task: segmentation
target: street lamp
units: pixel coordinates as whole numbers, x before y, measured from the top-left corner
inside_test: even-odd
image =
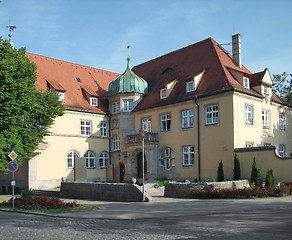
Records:
[[[143,186],[143,202],[145,202],[145,172],[144,168],[145,170],[144,155],[145,149],[144,145],[145,141],[145,136],[147,132],[143,129],[141,128],[139,131],[140,134],[142,138],[142,170]]]

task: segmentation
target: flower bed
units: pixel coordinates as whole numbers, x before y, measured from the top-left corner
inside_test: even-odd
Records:
[[[75,200],[71,203],[66,203],[62,200],[58,198],[51,197],[47,197],[35,196],[28,199],[25,199],[21,197],[16,197],[14,200],[14,206],[19,208],[28,209],[39,209],[43,208],[50,209],[55,209],[73,207],[77,206],[77,202]],[[12,207],[13,202],[12,197],[9,201],[0,203],[0,207]]]
[[[195,189],[195,188],[191,190],[191,192],[194,198],[203,199],[243,199],[254,198],[275,197],[282,197],[286,196],[291,195],[291,190],[289,186],[282,186],[277,188],[273,187],[253,187],[241,189],[220,189],[222,190],[217,189],[213,190]]]

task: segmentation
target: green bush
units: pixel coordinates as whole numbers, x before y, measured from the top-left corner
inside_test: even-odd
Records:
[[[268,169],[267,171],[266,178],[265,186],[268,186],[275,187],[277,180],[274,176],[273,171],[272,169]]]
[[[155,184],[154,187],[157,188],[165,186],[166,183],[170,181],[172,180],[170,180],[165,177],[163,178],[158,179],[158,183]]]
[[[203,199],[249,199],[254,198],[275,197],[284,197],[292,194],[291,193],[292,186],[281,186],[280,188],[268,187],[259,187],[255,186],[255,187],[246,188],[242,189],[235,189],[207,190],[195,188],[191,190],[192,194],[194,198]]]
[[[217,173],[217,181],[219,182],[224,181],[224,175],[223,164],[222,160],[220,160]]]
[[[233,176],[233,180],[241,180],[241,175],[240,162],[238,158],[237,154],[235,154],[234,159],[234,167]]]
[[[255,156],[253,159],[252,169],[251,176],[251,182],[254,183],[257,181],[258,177],[258,171]]]
[[[34,195],[34,191],[32,190],[23,190],[21,193],[20,197],[24,200],[27,200],[33,197]]]
[[[259,169],[257,169],[257,178],[255,182],[255,186],[261,187],[263,184],[261,170]]]

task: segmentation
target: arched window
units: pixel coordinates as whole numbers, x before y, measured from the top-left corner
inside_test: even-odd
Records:
[[[175,166],[175,156],[174,152],[171,148],[167,147],[165,149],[164,147],[160,153],[160,159],[159,157],[160,164],[159,164],[160,166],[165,168],[165,170],[169,170],[169,168]]]
[[[84,156],[86,159],[86,167],[89,168],[95,168],[95,156],[93,152],[89,151],[87,151]]]
[[[115,136],[113,137],[112,146],[112,150],[115,151],[119,151],[120,149],[120,140],[119,136]]]
[[[73,168],[74,166],[74,158],[79,157],[80,156],[76,153],[78,152],[72,151],[68,153],[67,156],[67,168]]]
[[[109,154],[106,152],[102,152],[99,157],[99,162],[100,168],[106,168],[110,163],[109,158]]]

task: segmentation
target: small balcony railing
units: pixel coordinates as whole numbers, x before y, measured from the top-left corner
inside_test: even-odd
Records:
[[[142,141],[142,136],[139,134],[134,134],[136,135],[131,135],[127,136],[127,144],[141,143]],[[148,142],[158,142],[158,133],[153,133],[149,132],[151,133],[146,133],[145,136],[145,143]]]

